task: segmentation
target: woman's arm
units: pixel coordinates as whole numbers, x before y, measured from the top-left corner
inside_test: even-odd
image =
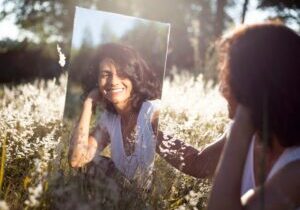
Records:
[[[250,114],[246,107],[239,106],[224,150],[220,164],[217,170],[217,174],[213,184],[213,188],[210,197],[208,207],[209,210],[243,210],[241,209],[254,210],[260,209],[267,210],[282,210],[295,209],[300,206],[300,161],[298,160],[290,163],[279,171],[269,180],[262,186],[248,192],[241,198],[241,187],[243,171],[250,142],[254,133],[250,118]]]
[[[98,90],[93,90],[88,96],[83,105],[83,109],[79,120],[73,132],[70,144],[69,155],[69,162],[72,167],[82,167],[93,159],[97,151],[102,149],[108,144],[107,137],[104,132],[100,132],[98,126],[90,136],[89,132],[89,128],[92,114],[92,110],[93,104],[98,98],[99,93]]]
[[[157,146],[156,150],[158,154],[162,157],[170,164],[174,167],[183,172],[189,175],[199,178],[211,178],[214,173],[220,157],[224,144],[226,136],[224,135],[216,141],[208,145],[201,150],[197,150],[197,149],[189,145],[178,139],[174,139],[170,136],[165,136],[160,130],[157,136]]]
[[[226,135],[224,135],[216,141],[208,145],[200,151],[178,139],[174,139],[170,136],[165,136],[162,131],[157,131],[158,119],[159,112],[155,112],[152,121],[152,126],[155,132],[157,137],[156,148],[156,152],[162,157],[170,164],[174,167],[183,172],[189,175],[199,178],[210,178],[214,173],[220,157],[225,141]]]
[[[254,131],[252,127],[249,111],[244,107],[240,105],[237,109],[233,124],[226,143],[217,171],[209,201],[208,208],[210,210],[220,210],[218,209],[227,210],[238,210],[243,209],[242,202],[241,204],[240,194],[243,171],[246,158],[251,139],[253,135]]]

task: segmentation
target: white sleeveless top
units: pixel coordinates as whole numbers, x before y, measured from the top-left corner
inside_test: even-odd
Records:
[[[156,141],[151,122],[152,117],[154,112],[158,110],[160,101],[158,100],[144,101],[139,112],[137,120],[135,148],[133,152],[130,156],[127,156],[124,149],[122,134],[121,129],[121,118],[120,116],[106,111],[101,115],[100,119],[96,124],[106,129],[109,135],[111,143],[111,157],[115,165],[122,174],[127,178],[131,180],[134,179],[139,181],[137,182],[144,182],[147,177],[151,174],[153,167],[154,163],[155,149],[156,145]]]
[[[241,196],[245,195],[249,190],[253,190],[255,188],[254,167],[254,146],[255,138],[253,137],[248,151],[247,158],[245,163],[242,181],[241,192]],[[300,146],[293,146],[295,147],[290,147],[285,149],[278,159],[274,164],[271,170],[268,175],[266,180],[268,180],[281,169],[286,165],[291,162],[296,160],[300,160]]]

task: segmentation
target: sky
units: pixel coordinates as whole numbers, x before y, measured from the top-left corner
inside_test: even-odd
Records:
[[[17,27],[14,25],[14,21],[13,17],[9,17],[4,20],[0,21],[0,40],[4,38],[9,38],[16,39],[18,36],[19,31]]]
[[[30,33],[25,34],[19,30],[17,26],[14,25],[14,18],[15,17],[11,16],[0,22],[0,40],[5,38],[18,39],[22,39],[25,35],[30,37]],[[273,12],[269,10],[265,11],[256,9],[257,4],[257,0],[250,0],[249,3],[248,10],[245,19],[245,23],[252,23],[261,22],[265,19]],[[236,24],[240,21],[241,7],[240,9],[241,5],[240,3],[239,5],[228,11],[230,15],[234,19]],[[118,23],[121,27],[117,28],[116,26],[114,30],[117,34],[121,34],[123,29],[123,31],[129,28],[130,24],[129,25],[123,21],[122,24]],[[299,29],[298,26],[292,24],[292,25],[289,26],[295,29],[295,30]],[[96,39],[96,42],[99,37],[100,36],[96,37],[92,37]],[[95,23],[99,24],[99,18],[98,21],[93,23]],[[80,41],[75,39],[74,41],[76,42]],[[0,4],[1,4],[3,0],[0,0]],[[118,20],[118,21],[122,21],[123,20]],[[90,28],[94,28],[96,27],[92,27]],[[121,14],[120,17],[122,17]],[[114,24],[113,21],[112,24]]]
[[[155,21],[145,20],[145,19],[122,15],[113,13],[94,10],[76,7],[75,17],[73,29],[72,46],[79,49],[88,30],[89,36],[89,42],[90,40],[94,41],[90,44],[98,45],[101,41],[102,43],[101,36],[101,32],[103,31],[103,27],[107,27],[104,29],[111,31],[117,38],[121,38],[126,32],[134,27],[136,23],[143,24],[155,24],[160,27],[164,27],[169,24],[165,24]],[[105,40],[108,41],[114,41],[112,40]]]
[[[86,32],[88,31],[91,37],[90,37],[94,44],[99,43],[100,35],[102,27],[108,26],[111,31],[119,37],[121,37],[124,33],[126,31],[133,27],[134,22],[134,18],[126,16],[93,10],[76,7],[75,17],[73,29],[72,44],[73,47],[79,48]],[[112,26],[118,26],[116,27],[110,27]]]

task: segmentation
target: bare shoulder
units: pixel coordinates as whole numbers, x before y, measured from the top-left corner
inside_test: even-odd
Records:
[[[296,209],[296,207],[300,207],[300,164],[300,160],[296,160],[288,164],[278,171],[264,186],[264,200],[265,198],[264,206],[264,210],[271,210]],[[252,210],[259,209],[262,203],[261,194],[262,196],[262,188],[258,188],[247,198],[245,198],[245,203],[246,209]]]
[[[159,110],[156,110],[153,114],[151,120],[151,124],[154,131],[156,132],[158,128],[159,114]]]
[[[151,121],[152,122],[158,121],[160,112],[161,111],[157,110],[153,113]]]

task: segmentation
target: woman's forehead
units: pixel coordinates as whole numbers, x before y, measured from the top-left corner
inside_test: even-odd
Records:
[[[99,69],[101,70],[106,68],[113,69],[111,68],[116,68],[117,66],[113,59],[109,58],[106,58],[102,60],[99,64]]]

